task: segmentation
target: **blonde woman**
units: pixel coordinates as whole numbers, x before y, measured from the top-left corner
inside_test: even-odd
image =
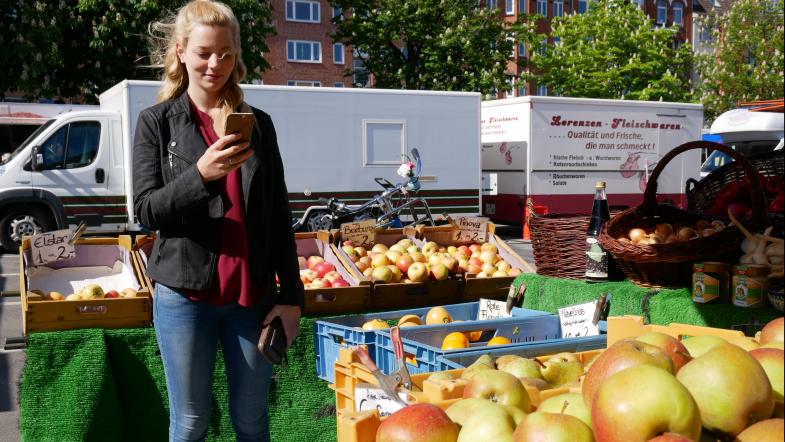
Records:
[[[268,114],[243,104],[243,93],[238,85],[247,73],[241,58],[239,25],[231,9],[219,2],[195,0],[182,7],[172,23],[158,25],[168,34],[163,63],[164,71],[158,104],[143,111],[139,116],[134,143],[134,205],[141,224],[158,233],[146,271],[155,282],[153,319],[164,366],[170,406],[169,441],[205,440],[210,413],[212,376],[219,341],[225,362],[229,389],[229,409],[238,441],[269,441],[267,395],[272,369],[256,348],[262,327],[278,315],[282,320],[289,346],[297,334],[303,299],[282,163],[272,122]],[[250,142],[237,143],[240,135],[221,133],[227,113],[251,110],[257,120]],[[280,288],[276,288],[276,273],[280,280]]]

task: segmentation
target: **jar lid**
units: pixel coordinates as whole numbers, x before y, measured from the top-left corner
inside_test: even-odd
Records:
[[[733,273],[738,275],[757,276],[767,276],[770,272],[770,267],[765,265],[747,264],[737,265],[733,266]]]
[[[604,181],[597,181],[595,185],[595,188],[606,188],[606,182]]]
[[[720,262],[700,262],[693,265],[693,271],[714,272],[728,272],[730,265]]]

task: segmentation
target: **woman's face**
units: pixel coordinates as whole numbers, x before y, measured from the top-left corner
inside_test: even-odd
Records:
[[[197,87],[211,95],[219,92],[230,78],[236,63],[235,50],[231,31],[228,27],[197,25],[190,33],[185,47],[177,46],[178,57],[185,66],[187,71],[189,82],[189,87]]]

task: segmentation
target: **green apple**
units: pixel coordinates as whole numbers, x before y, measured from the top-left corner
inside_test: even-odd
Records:
[[[465,369],[463,371],[460,376],[461,379],[471,379],[477,372],[485,370],[494,369],[493,359],[487,353],[481,356]]]
[[[785,438],[785,420],[778,418],[776,419],[769,419],[761,421],[750,426],[736,436],[734,442],[782,442]]]
[[[537,411],[526,416],[514,433],[514,442],[535,442],[539,441],[558,442],[594,442],[594,437],[592,431],[583,421],[571,415],[558,413],[552,413]]]
[[[591,412],[586,406],[581,393],[565,393],[551,397],[543,401],[537,408],[538,412],[560,413],[570,415],[579,419],[590,427],[592,426],[591,419]]]
[[[445,411],[452,421],[462,427],[463,427],[470,416],[477,410],[490,405],[495,406],[500,406],[512,417],[516,426],[527,414],[519,408],[507,405],[503,405],[495,403],[487,399],[477,398],[466,398],[457,401],[448,407]]]
[[[383,420],[376,433],[376,442],[455,442],[458,437],[458,427],[450,419],[444,410],[432,404],[417,403],[403,408]]]
[[[645,441],[665,432],[677,433],[696,440],[701,436],[701,416],[699,408],[687,389],[669,372],[659,367],[646,364],[639,364],[616,373],[605,379],[598,391],[591,406],[592,424],[595,436],[598,440],[610,442]]]
[[[483,441],[506,442],[513,442],[513,434],[516,428],[516,424],[513,417],[506,411],[504,407],[487,400],[487,405],[478,407],[466,420],[459,433],[457,442],[476,442]]]
[[[595,360],[585,376],[582,386],[583,397],[587,406],[591,407],[593,397],[604,380],[614,374],[625,369],[636,365],[645,364],[652,365],[666,370],[673,374],[673,363],[668,355],[661,349],[653,345],[629,339],[625,339],[617,342],[600,354]]]
[[[771,342],[785,342],[785,318],[779,317],[767,323],[761,331],[759,339],[761,345],[765,345]]]
[[[739,347],[731,344],[724,344],[714,348],[685,365],[677,375],[678,380],[690,391],[700,409],[703,425],[708,430],[714,432],[723,437],[734,437],[752,423],[771,417],[774,407],[774,399],[771,385],[765,371],[755,358]]]
[[[785,400],[784,396],[785,390],[785,351],[773,348],[759,348],[749,352],[762,366],[771,384],[775,402],[782,402]]]
[[[727,344],[727,341],[719,337],[710,335],[706,335],[702,336],[695,336],[683,340],[682,343],[689,353],[692,358],[698,358],[709,350],[720,345]]]
[[[637,337],[635,340],[657,346],[668,354],[672,361],[674,366],[674,373],[678,372],[680,368],[692,359],[689,352],[679,340],[667,334],[658,332],[651,331]]]
[[[493,369],[478,371],[468,382],[463,391],[463,398],[468,398],[475,397],[488,399],[497,403],[514,406],[528,413],[532,410],[529,396],[524,386],[516,377],[509,373]]]
[[[541,365],[536,361],[532,359],[520,358],[510,361],[500,367],[499,370],[507,372],[519,378],[525,377],[530,378],[537,378],[542,379],[541,370],[540,372]],[[496,366],[498,367],[498,361]]]

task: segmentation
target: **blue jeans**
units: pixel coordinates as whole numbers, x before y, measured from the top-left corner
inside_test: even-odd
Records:
[[[234,303],[222,306],[192,301],[176,290],[156,283],[153,310],[154,325],[164,367],[170,407],[169,441],[202,441],[206,438],[211,409],[212,381],[218,342],[220,341],[226,368],[229,392],[229,410],[238,441],[269,441],[268,408],[268,392],[273,367],[258,353],[257,344],[264,318],[262,308],[249,309]]]

